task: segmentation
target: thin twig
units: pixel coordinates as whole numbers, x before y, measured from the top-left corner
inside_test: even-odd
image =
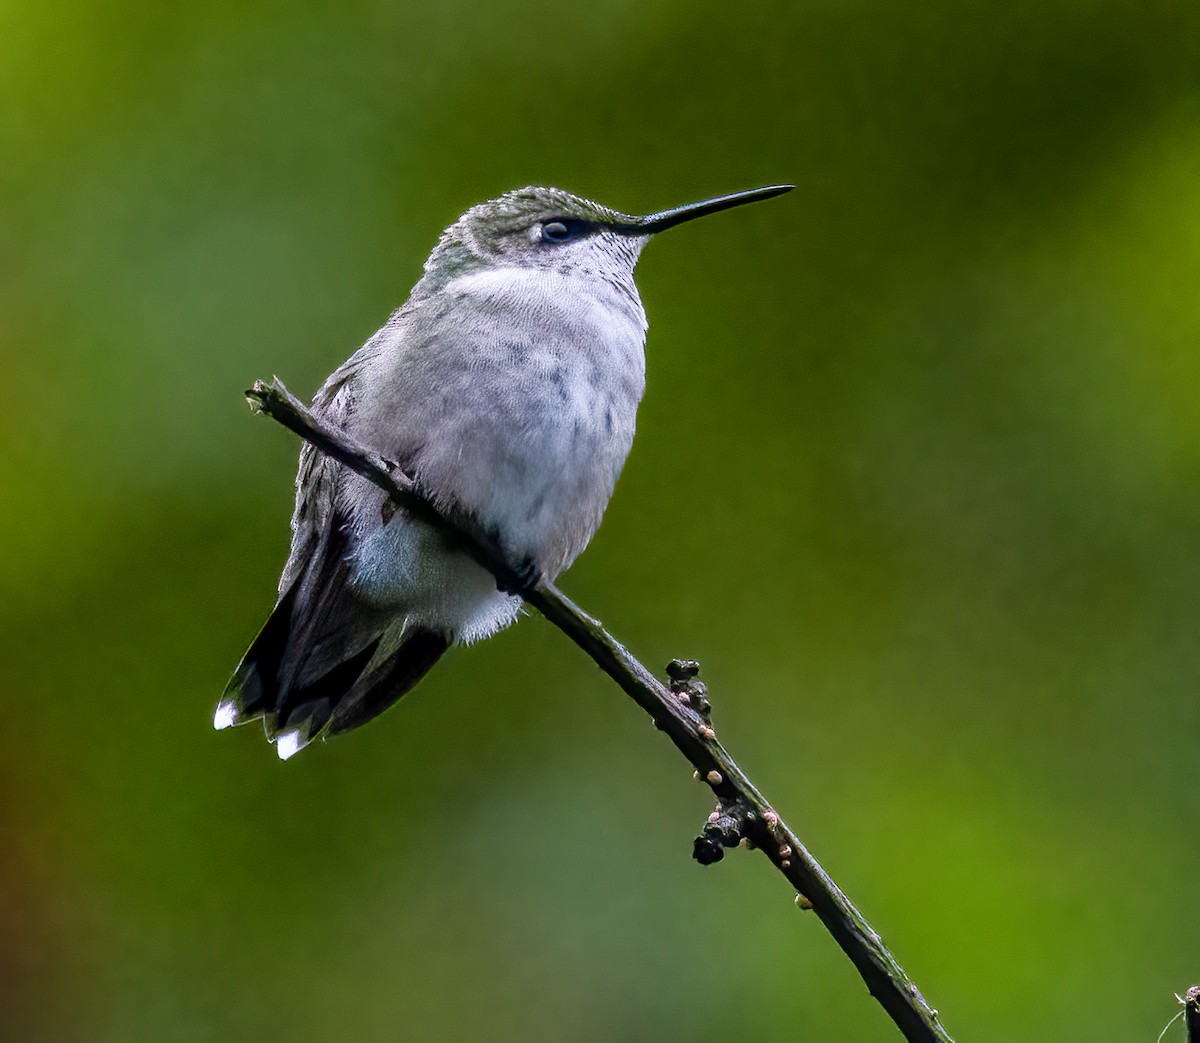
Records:
[[[909,1041],[953,1043],[933,1010],[873,929],[813,857],[716,738],[695,663],[673,662],[669,668],[673,683],[666,687],[598,622],[548,582],[530,587],[490,541],[440,512],[415,490],[412,480],[397,467],[319,420],[276,379],[270,385],[259,381],[245,394],[254,409],[276,420],[385,491],[395,503],[455,537],[464,552],[489,571],[503,588],[519,594],[588,654],[662,729],[714,792],[718,804],[696,845],[695,858],[706,863],[720,859],[723,847],[745,840],[761,850],[797,891],[797,904],[812,909],[858,970],[868,988]]]
[[[1200,1043],[1200,984],[1188,988],[1185,998],[1185,1021],[1188,1043]]]

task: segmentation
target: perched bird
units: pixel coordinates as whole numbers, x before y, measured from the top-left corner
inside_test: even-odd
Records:
[[[792,186],[774,186],[720,197],[637,218],[557,189],[531,186],[474,206],[443,232],[408,300],[366,344],[329,377],[312,402],[315,414],[398,465],[434,503],[492,535],[507,559],[534,579],[552,580],[573,562],[595,533],[633,440],[637,407],[643,393],[646,320],[632,272],[650,236],[698,216],[781,194]],[[267,735],[285,760],[319,736],[344,732],[373,719],[413,687],[453,643],[481,640],[514,622],[522,602],[498,588],[492,575],[452,546],[443,533],[390,504],[380,489],[305,443],[300,456],[290,550],[274,610],[233,674],[213,717],[218,730],[262,718]]]

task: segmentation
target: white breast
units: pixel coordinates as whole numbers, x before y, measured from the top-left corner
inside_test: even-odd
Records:
[[[410,465],[427,490],[467,510],[497,535],[516,564],[530,558],[551,579],[574,560],[594,533],[632,442],[637,406],[643,390],[645,318],[635,292],[586,275],[527,269],[500,269],[465,276],[444,287],[438,307],[442,328],[402,339],[388,373],[376,372],[371,381],[408,382],[398,421],[418,425]],[[432,533],[398,515],[389,525],[369,523],[356,542],[356,584],[361,594],[381,603],[423,604],[418,614],[444,626],[458,619],[457,630],[488,632],[509,621],[516,610],[483,571],[459,555],[446,552]],[[373,519],[369,502],[358,518]],[[412,382],[426,383],[423,396]]]

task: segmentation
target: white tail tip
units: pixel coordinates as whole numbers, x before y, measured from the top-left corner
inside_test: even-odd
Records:
[[[237,711],[233,702],[229,700],[223,700],[216,709],[213,720],[213,725],[216,730],[223,730],[238,724]]]
[[[280,734],[277,741],[277,751],[279,758],[286,761],[308,744],[301,729],[297,729]]]

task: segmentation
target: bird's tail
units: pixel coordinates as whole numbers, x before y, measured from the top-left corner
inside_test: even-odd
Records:
[[[285,592],[236,669],[215,711],[214,726],[220,729],[262,719],[268,740],[276,743],[279,756],[286,759],[325,733],[336,734],[358,727],[384,711],[415,685],[451,645],[451,637],[439,631],[415,625],[358,604],[348,605],[345,598],[301,597],[301,590],[310,585],[299,579]],[[343,589],[340,583],[320,584],[324,591]]]

